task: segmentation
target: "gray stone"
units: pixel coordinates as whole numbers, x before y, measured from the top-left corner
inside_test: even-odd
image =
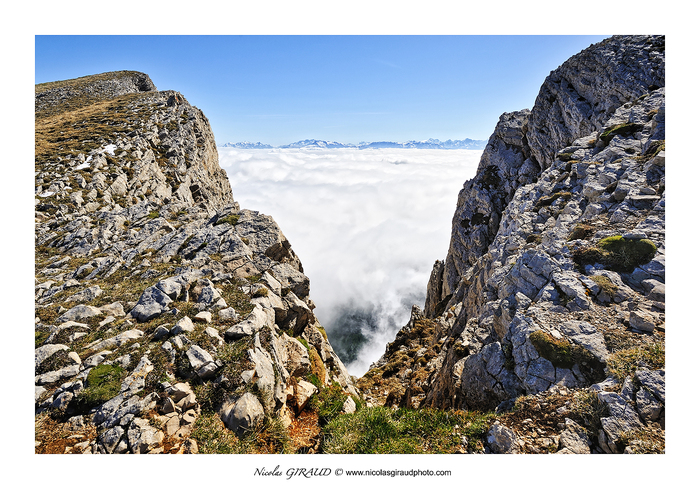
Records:
[[[649,390],[660,402],[665,403],[665,370],[657,370],[653,371],[645,370],[637,370],[635,373],[635,380],[642,386]]]
[[[277,340],[280,359],[290,375],[297,377],[301,377],[310,372],[310,362],[308,350],[298,340],[283,333],[281,337]]]
[[[82,365],[86,368],[91,368],[96,366],[104,362],[107,357],[112,353],[110,350],[103,350],[85,359]]]
[[[161,444],[164,439],[164,433],[151,426],[148,420],[140,418],[134,418],[130,424],[127,433],[129,446],[132,453],[147,453]]]
[[[156,286],[151,286],[144,291],[140,297],[135,307],[131,310],[130,314],[138,321],[143,322],[151,320],[170,309],[170,305],[173,301],[166,293]]]
[[[125,432],[123,428],[119,426],[115,426],[107,430],[100,436],[99,441],[103,448],[104,447],[106,453],[113,453]]]
[[[200,309],[221,309],[227,307],[226,303],[219,291],[210,280],[204,278],[205,283],[200,292],[197,300],[197,304]]]
[[[183,382],[167,387],[166,391],[172,400],[176,403],[182,399],[193,393],[191,388],[188,383],[181,383]]]
[[[598,392],[597,396],[601,403],[606,404],[611,416],[601,418],[601,422],[603,430],[607,438],[608,447],[615,453],[619,452],[616,446],[618,440],[631,430],[643,427],[643,424],[633,407],[628,404],[619,394],[610,392]]]
[[[240,435],[255,428],[264,419],[264,410],[262,405],[258,399],[254,394],[247,392],[234,403],[225,404],[221,413],[221,418],[228,429]]]
[[[122,345],[128,342],[139,338],[143,336],[143,331],[136,329],[132,329],[121,333],[113,337],[100,341],[97,343],[90,346],[91,349],[96,350],[111,349]]]
[[[194,321],[198,322],[211,323],[212,319],[212,315],[211,312],[207,311],[202,311],[198,313],[194,316]]]
[[[492,451],[499,454],[514,453],[520,453],[519,445],[517,442],[517,436],[514,431],[502,425],[497,421],[490,427],[487,437],[487,442]]]
[[[661,284],[656,286],[649,292],[648,297],[650,300],[660,302],[665,302],[665,284]]]
[[[603,334],[597,330],[594,326],[587,322],[583,321],[572,320],[564,322],[560,326],[560,330],[570,341],[583,347],[591,353],[600,363],[605,363],[608,355],[608,352]]]
[[[559,445],[560,449],[558,453],[581,454],[589,454],[590,452],[588,436],[583,428],[573,421],[567,418],[565,421],[566,427],[560,434]]]
[[[35,377],[35,385],[39,385],[50,384],[57,382],[64,379],[75,377],[80,371],[80,365],[71,365],[61,369],[43,374]]]
[[[60,316],[57,320],[58,323],[64,323],[68,321],[77,321],[90,318],[96,316],[102,315],[103,313],[99,308],[92,306],[80,304],[80,305],[75,306]]]
[[[159,325],[154,332],[152,336],[153,341],[157,341],[168,337],[170,333],[170,330],[164,325]]]
[[[252,335],[256,333],[266,326],[273,326],[275,318],[274,311],[271,309],[265,309],[257,303],[253,310],[246,318],[246,319],[228,329],[225,333],[226,338],[234,341],[243,337]]]
[[[47,359],[57,352],[70,349],[67,345],[57,344],[46,344],[35,349],[35,370]]]
[[[662,403],[646,388],[642,386],[636,393],[635,401],[637,410],[640,416],[645,423],[652,422],[658,420],[664,407]]]
[[[196,345],[191,345],[189,349],[187,350],[186,355],[192,367],[200,378],[207,378],[213,376],[216,366],[212,365],[214,362],[214,358],[207,351]]]
[[[308,402],[314,394],[318,392],[318,390],[314,384],[302,379],[298,380],[294,388],[294,401],[296,405],[297,411],[300,412],[305,408]],[[353,405],[354,408],[354,402]]]
[[[135,393],[143,389],[145,385],[145,378],[154,368],[152,363],[145,354],[134,369],[124,380],[121,385],[120,392],[125,393],[129,392],[131,393]]]
[[[102,306],[99,308],[103,314],[108,315],[115,317],[122,317],[126,315],[123,306],[120,302],[113,302],[113,303]]]
[[[654,315],[649,311],[645,309],[638,309],[630,311],[629,321],[631,327],[640,331],[649,332],[653,332],[656,326],[656,319]]]
[[[177,321],[172,329],[171,328],[170,334],[174,336],[184,333],[192,332],[195,328],[195,327],[192,321],[188,316],[185,316],[178,321]]]
[[[219,310],[218,314],[220,319],[223,320],[236,320],[240,317],[237,313],[234,308],[231,307]]]
[[[100,285],[95,285],[81,291],[65,299],[65,302],[89,302],[93,300],[103,293],[102,289],[98,286]]]
[[[356,405],[354,401],[351,397],[347,397],[346,400],[343,405],[342,412],[346,414],[351,414],[355,412],[356,410]]]

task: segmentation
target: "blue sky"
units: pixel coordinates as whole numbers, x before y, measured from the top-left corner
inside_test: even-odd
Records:
[[[280,145],[307,138],[356,143],[361,141],[427,139],[488,139],[501,113],[531,107],[545,76],[571,56],[608,36],[564,36],[542,35],[512,36],[367,35],[345,36],[300,35],[186,36],[66,36],[35,36],[35,83],[67,79],[114,70],[134,70],[148,73],[159,90],[176,89],[208,116],[218,144],[248,140]]]

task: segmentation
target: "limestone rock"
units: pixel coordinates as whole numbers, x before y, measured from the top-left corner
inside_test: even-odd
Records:
[[[235,403],[229,403],[222,408],[221,417],[227,428],[240,435],[251,430],[261,422],[264,416],[264,410],[262,405],[258,399],[254,394],[248,392],[235,401]]]
[[[59,317],[57,320],[60,323],[64,323],[70,321],[78,321],[101,315],[103,314],[99,308],[92,306],[81,304],[73,307]]]
[[[489,446],[494,453],[504,454],[505,453],[519,453],[520,451],[519,445],[517,442],[517,436],[515,432],[497,422],[491,426],[491,427],[488,433],[487,440]]]

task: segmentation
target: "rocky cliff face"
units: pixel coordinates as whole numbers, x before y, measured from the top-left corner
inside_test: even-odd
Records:
[[[35,230],[36,235],[35,292],[35,355],[36,451],[42,453],[168,453],[197,451],[197,440],[237,435],[240,440],[259,437],[254,451],[275,450],[271,426],[294,427],[303,422],[311,436],[297,438],[293,450],[313,450],[317,433],[308,408],[310,399],[333,387],[345,397],[344,411],[353,411],[356,390],[314,315],[308,278],[285,236],[271,217],[238,208],[226,175],[219,166],[215,141],[207,118],[176,91],[157,91],[147,74],[132,72],[117,72],[36,86]]]
[[[664,36],[619,36],[597,43],[566,62],[546,79],[532,109],[502,115],[482,157],[476,176],[460,191],[447,258],[435,264],[428,286],[425,313],[415,306],[410,320],[360,383],[372,403],[466,409],[496,409],[507,414],[490,430],[490,450],[497,452],[562,451],[566,453],[653,451],[663,444],[665,391],[664,348],[665,322],[665,139]]]

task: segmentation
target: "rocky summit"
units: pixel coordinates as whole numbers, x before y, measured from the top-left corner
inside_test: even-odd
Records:
[[[424,306],[413,306],[410,319],[362,379],[350,378],[318,322],[301,262],[272,217],[242,208],[235,202],[206,116],[176,91],[158,91],[147,75],[135,72],[114,72],[36,86],[35,231],[35,451],[41,453],[657,453],[665,452],[665,44],[664,36],[613,36],[572,57],[546,77],[533,107],[502,115],[484,151],[475,177],[466,181],[458,197],[447,256],[433,265]]]
[[[665,42],[664,36],[614,36],[581,52],[550,73],[542,86],[533,108],[502,115],[485,149],[475,177],[463,184],[453,219],[451,240],[446,258],[435,263],[429,282],[424,309],[414,306],[410,321],[358,384],[366,391],[369,403],[406,407],[494,411],[500,416],[489,428],[484,449],[496,453],[607,453],[664,452],[665,402]]]
[[[310,400],[332,390],[342,412],[352,412],[358,393],[315,317],[307,277],[288,240],[271,217],[238,207],[225,172],[219,166],[215,141],[207,117],[176,91],[158,91],[147,75],[135,72],[114,72],[36,86],[35,233],[35,436],[36,453],[183,453],[227,451],[256,452],[280,451],[279,433],[296,432],[288,451],[313,452],[318,442],[318,418]]]

